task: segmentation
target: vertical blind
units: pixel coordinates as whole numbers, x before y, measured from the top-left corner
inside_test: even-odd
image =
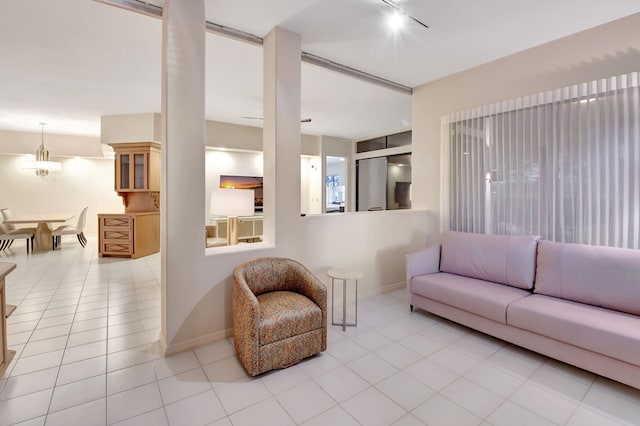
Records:
[[[470,232],[516,235],[534,234],[549,240],[640,249],[640,102],[639,73],[634,72],[450,114],[442,119],[442,228]]]

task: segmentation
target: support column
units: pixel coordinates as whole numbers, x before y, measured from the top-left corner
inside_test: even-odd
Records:
[[[263,45],[264,76],[263,80],[264,94],[263,148],[264,154],[265,199],[264,216],[264,241],[279,246],[287,245],[287,238],[296,238],[298,234],[295,230],[300,222],[300,170],[301,136],[300,132],[301,102],[301,39],[300,35],[276,27],[265,37]]]
[[[162,77],[162,106],[161,239],[162,330],[160,340],[164,350],[170,344],[191,308],[189,296],[196,291],[185,291],[185,287],[199,288],[203,281],[205,216],[204,148],[205,104],[205,34],[204,0],[165,0],[163,8]]]

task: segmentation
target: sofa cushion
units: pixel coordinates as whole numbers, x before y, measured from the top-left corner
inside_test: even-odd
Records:
[[[301,294],[288,291],[272,291],[257,296],[260,307],[260,346],[299,335],[313,330],[322,328],[322,311],[313,301]]]
[[[464,310],[501,323],[506,323],[506,309],[509,304],[532,294],[528,291],[486,281],[445,273],[437,273],[415,277],[411,281],[411,292],[418,295]]]
[[[640,251],[628,249],[578,244],[572,244],[543,241],[539,246],[535,292],[541,294],[594,305],[633,314],[640,315]]]
[[[542,295],[534,295],[517,301],[508,307],[507,314],[507,324],[566,343],[640,366],[640,318],[632,315],[561,299]]]
[[[449,231],[445,231],[442,235],[442,243],[440,267],[440,271],[479,279],[526,289],[532,289],[534,280],[538,237],[530,236],[510,236],[479,234]]]

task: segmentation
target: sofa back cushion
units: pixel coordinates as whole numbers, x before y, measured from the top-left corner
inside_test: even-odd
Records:
[[[620,248],[542,241],[539,246],[535,292],[541,294],[593,305],[633,314],[640,315],[640,251]]]
[[[531,236],[510,236],[478,234],[450,231],[445,231],[442,236],[442,244],[440,266],[440,271],[456,274],[530,290],[533,286],[536,260],[536,249],[539,237]]]

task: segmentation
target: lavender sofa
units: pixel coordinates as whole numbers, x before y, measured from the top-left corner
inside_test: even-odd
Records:
[[[640,389],[640,251],[608,247],[540,241],[533,236],[499,236],[446,231],[442,234],[442,244],[407,255],[406,264],[408,298],[412,311],[414,306],[493,336]]]

